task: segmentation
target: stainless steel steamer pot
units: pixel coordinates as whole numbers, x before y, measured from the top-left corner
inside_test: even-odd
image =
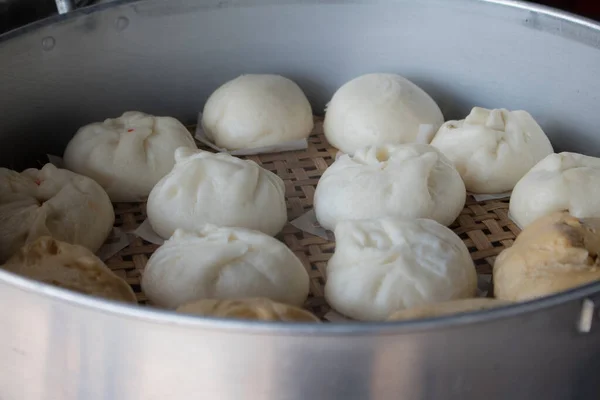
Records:
[[[0,37],[0,164],[21,169],[49,153],[60,154],[78,126],[132,109],[173,116],[192,123],[208,95],[221,83],[242,73],[267,72],[284,74],[301,84],[316,110],[321,110],[336,88],[354,76],[373,71],[399,71],[426,89],[438,102],[447,118],[464,116],[472,106],[526,108],[539,120],[558,150],[572,150],[600,157],[600,25],[546,8],[510,1],[441,0],[351,1],[250,0],[242,1],[149,0],[136,2],[117,1],[51,18]],[[293,326],[278,324],[199,319],[144,308],[124,306],[81,296],[0,272],[0,400],[196,399],[239,400],[378,399],[600,399],[600,323],[596,306],[600,304],[600,283],[522,305],[461,316],[414,322],[379,324],[333,324]]]

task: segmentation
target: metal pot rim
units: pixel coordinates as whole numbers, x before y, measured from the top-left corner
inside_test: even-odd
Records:
[[[600,281],[554,295],[512,305],[476,312],[417,320],[367,323],[363,322],[353,322],[330,324],[267,322],[260,321],[232,320],[206,317],[202,318],[195,316],[176,313],[171,311],[104,300],[28,279],[9,272],[0,270],[0,280],[12,286],[50,300],[67,303],[73,306],[126,318],[140,319],[158,324],[185,326],[194,329],[207,329],[225,331],[242,331],[246,333],[263,334],[303,335],[307,334],[325,336],[361,336],[373,334],[397,334],[482,323],[493,320],[510,318],[521,314],[532,313],[590,297],[597,296],[600,292]]]

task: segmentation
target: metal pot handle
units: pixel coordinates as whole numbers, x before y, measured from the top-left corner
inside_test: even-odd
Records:
[[[55,0],[55,1],[57,8],[59,14],[64,14],[74,10],[75,6],[74,4],[74,0]]]

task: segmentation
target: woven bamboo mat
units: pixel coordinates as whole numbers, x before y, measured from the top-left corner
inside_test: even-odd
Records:
[[[285,181],[288,213],[288,220],[292,221],[311,209],[316,185],[321,175],[334,160],[337,151],[327,143],[322,130],[322,119],[316,118],[314,133],[310,136],[308,150],[259,155],[245,157],[256,162],[264,168],[275,173]],[[458,234],[468,247],[480,275],[491,277],[493,263],[496,256],[505,248],[511,246],[520,229],[508,217],[508,199],[478,202],[469,195],[464,209],[451,228]],[[335,247],[335,243],[301,231],[288,223],[278,237],[298,256],[305,266],[310,276],[310,295],[305,307],[320,317],[324,316],[330,309],[324,299],[325,270],[327,262],[333,253]],[[108,260],[107,265],[118,275],[123,278],[132,286],[141,304],[145,304],[147,300],[140,287],[141,274],[149,258],[158,246],[131,235],[130,245]],[[145,204],[122,204],[115,204],[116,220],[114,225],[127,231],[133,230],[146,219]]]

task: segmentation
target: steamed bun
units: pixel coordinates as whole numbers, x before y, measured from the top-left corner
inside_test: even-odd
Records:
[[[352,156],[346,154],[337,159],[324,173],[318,183],[314,197],[314,206],[317,219],[322,227],[331,230],[341,221],[385,217],[428,218],[433,219],[444,225],[450,225],[460,213],[464,206],[466,198],[465,186],[460,176],[448,159],[432,146],[421,144],[406,144],[404,145],[386,145],[361,149]]]
[[[251,74],[241,76],[222,85],[210,96],[205,105],[202,117],[202,126],[205,133],[217,146],[231,150],[255,148],[308,138],[313,128],[313,117],[310,104],[299,86],[291,80],[278,75],[259,75]]]
[[[399,75],[382,73],[375,73],[360,76],[348,82],[337,90],[327,107],[324,123],[324,133],[330,144],[346,153],[351,154],[364,147],[416,142],[418,134],[428,132],[435,133],[445,120],[441,111],[432,98],[418,86]]]
[[[44,236],[24,246],[5,263],[0,268],[22,276],[87,295],[95,296],[111,300],[133,303],[137,303],[136,297],[130,286],[122,279],[117,276],[97,257],[89,250],[81,246],[65,243],[50,237]]]
[[[172,171],[154,187],[148,199],[147,208],[148,220],[156,233],[167,240],[177,228],[193,231],[208,223],[220,226],[240,227],[257,230],[273,236],[280,232],[287,221],[287,214],[284,183],[278,176],[262,168],[252,161],[237,158],[225,153],[214,154],[206,151],[181,148],[175,152],[176,164]]]
[[[59,240],[84,246],[95,252],[102,246],[112,229],[114,221],[114,211],[108,195],[95,181],[67,170],[57,168],[51,164],[47,164],[41,169],[28,169],[21,173],[0,167],[0,262],[4,261],[26,243],[43,236],[51,236]]]
[[[251,298],[247,299],[220,300],[210,299],[202,299],[179,307],[175,310],[182,313],[205,316],[267,321],[300,322],[321,322],[316,316],[306,310],[293,306],[277,302],[264,298]]]
[[[145,268],[141,284],[145,294],[156,305],[168,308],[175,308],[192,301],[209,298],[216,299],[237,299],[253,297],[265,297],[275,301],[298,306],[302,305],[308,296],[309,286],[309,277],[303,265],[290,249],[276,239],[260,232],[237,228],[219,228],[208,224],[196,233],[177,230],[171,238],[152,255]]]
[[[370,220],[340,222],[335,230],[336,246],[335,251],[327,266],[327,281],[325,287],[325,296],[329,304],[339,312],[354,319],[370,321],[383,321],[393,312],[430,303],[472,297],[476,294],[477,278],[476,271],[467,248],[460,238],[449,229],[430,219],[416,219],[382,218]]]
[[[510,214],[514,221],[522,227],[525,227],[537,219],[556,211],[567,211],[576,218],[600,217],[600,159],[579,154],[565,152],[547,156],[529,171],[516,185],[510,198]]]
[[[523,230],[511,247],[502,251],[496,259],[494,266],[494,293],[497,298],[512,301],[523,301],[549,295],[600,280],[600,260],[598,256],[600,249],[600,218],[590,218],[578,219],[565,212],[557,212],[538,219]]]
[[[536,164],[554,151],[548,138],[530,114],[525,111],[509,111],[505,109],[497,109],[491,110],[475,107],[465,119],[460,121],[450,121],[443,124],[431,143],[452,161],[464,181],[467,190],[474,193],[500,193],[512,190],[518,181]]]
[[[187,128],[174,118],[168,117],[157,117],[139,112],[126,112],[120,117],[86,125],[79,129],[66,148],[64,155],[65,167],[73,171],[91,178],[104,187],[113,202],[134,202],[145,201],[154,185],[172,169],[175,163],[174,152],[179,147],[197,148],[194,140]]]

